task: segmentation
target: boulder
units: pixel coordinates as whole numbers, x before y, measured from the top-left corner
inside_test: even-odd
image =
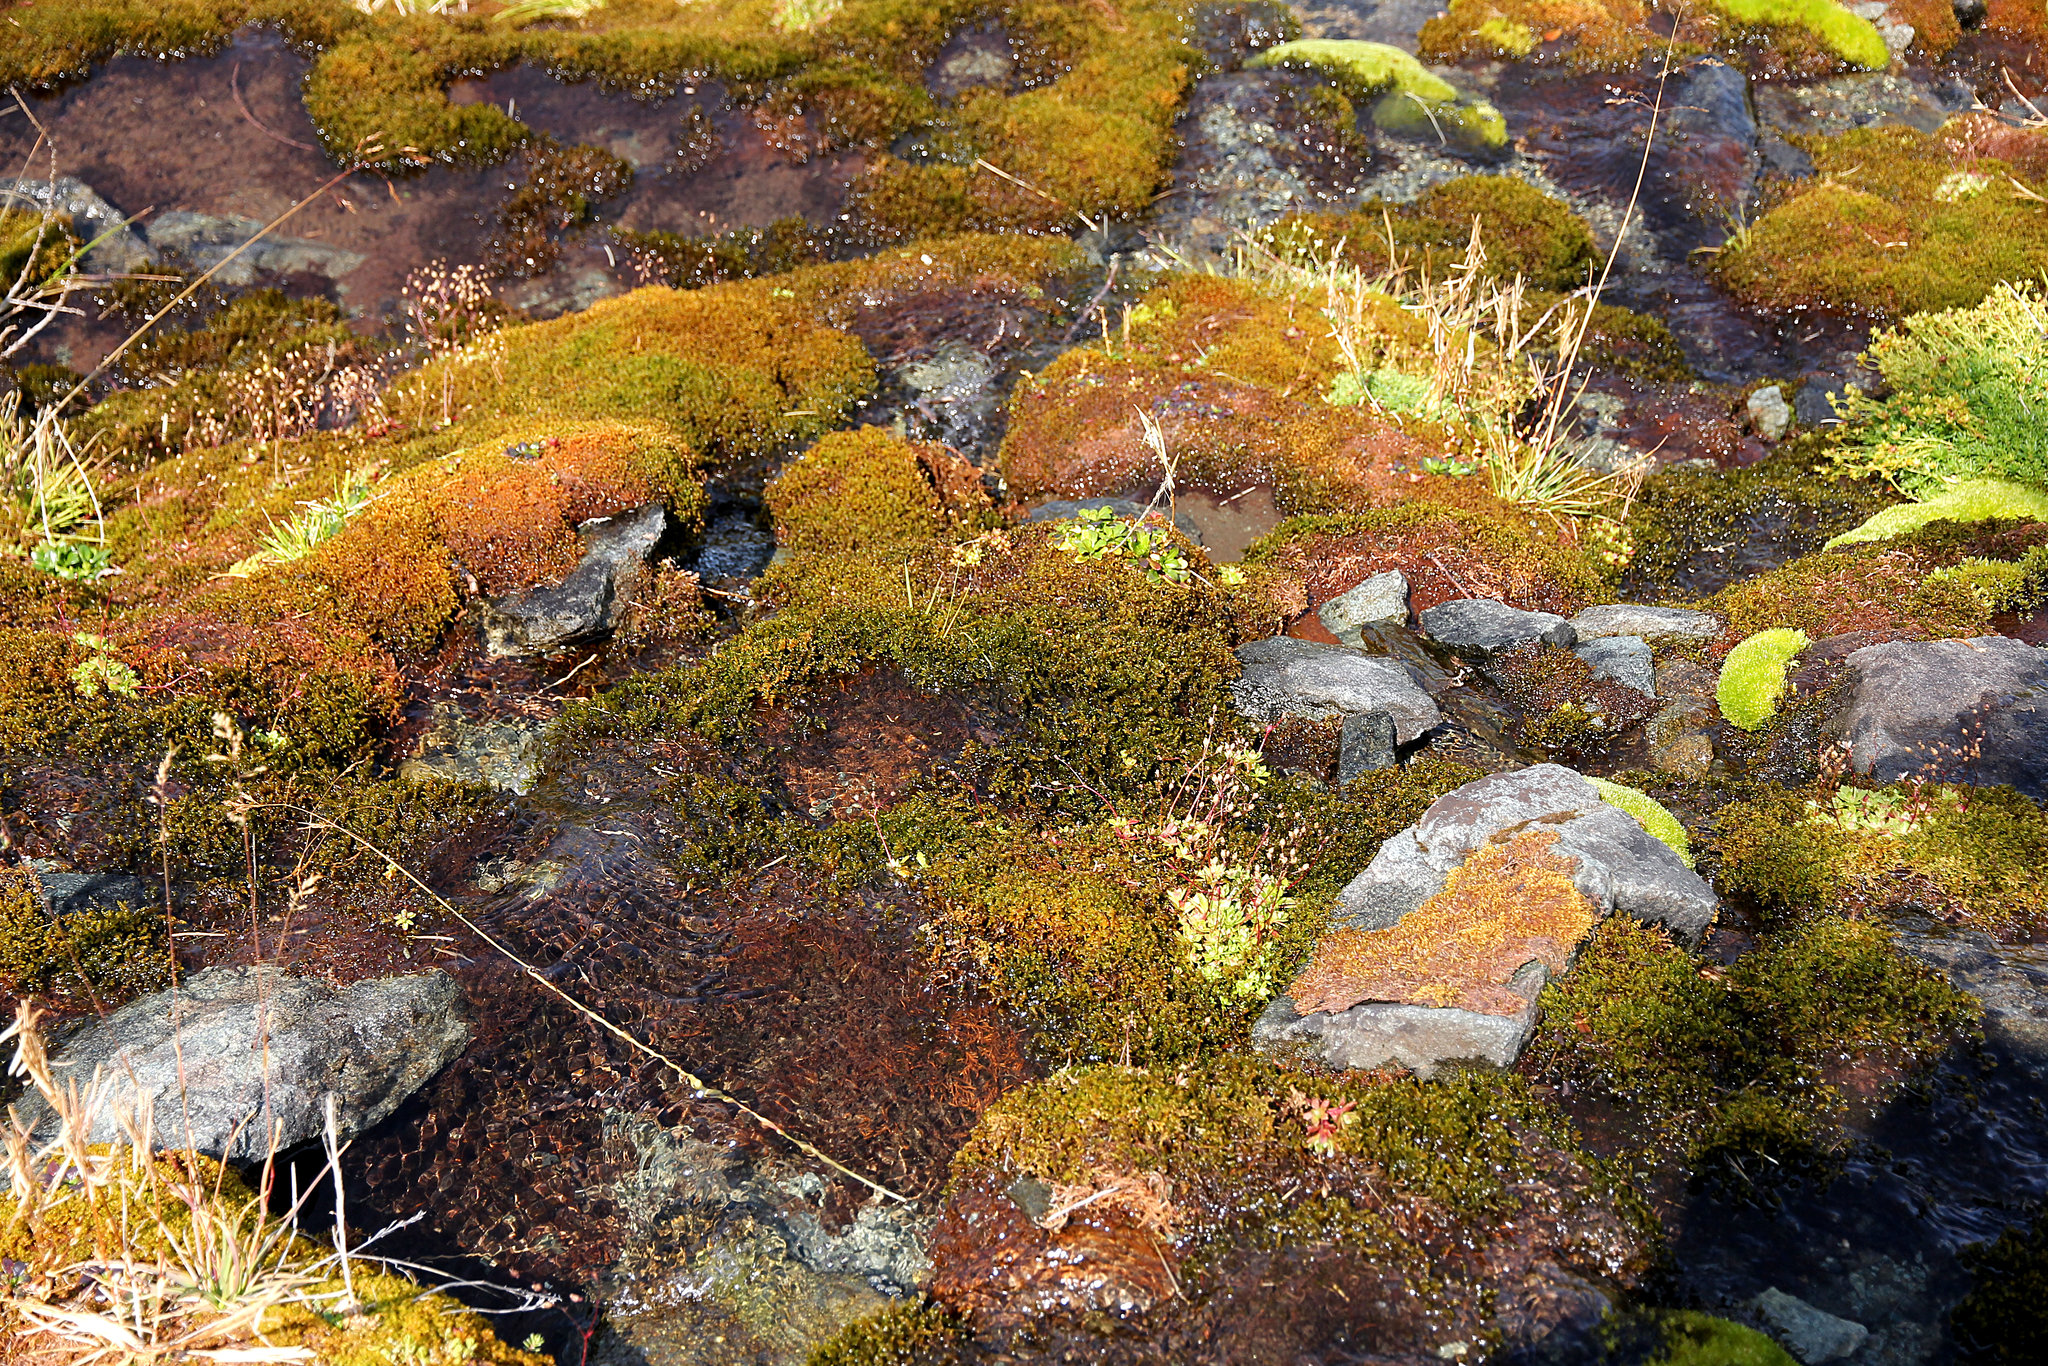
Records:
[[[1319,619],[1331,634],[1347,644],[1359,644],[1359,631],[1365,626],[1384,623],[1406,625],[1409,614],[1409,583],[1400,571],[1387,571],[1372,576],[1323,603],[1318,612]]]
[[[1891,642],[1857,649],[1846,657],[1855,679],[1852,700],[1835,723],[1849,743],[1851,763],[1858,773],[1886,782],[1912,778],[1986,785],[2008,784],[2036,800],[2048,797],[2048,651],[2002,635],[1956,640]]]
[[[1241,645],[1236,652],[1244,671],[1230,687],[1239,712],[1263,725],[1289,715],[1316,721],[1336,720],[1352,714],[1384,712],[1394,723],[1397,744],[1408,744],[1442,722],[1434,702],[1403,665],[1389,658],[1366,655],[1355,649],[1288,637],[1274,637]]]
[[[1419,616],[1422,633],[1463,656],[1481,657],[1538,641],[1568,647],[1575,643],[1578,635],[1570,622],[1556,614],[1521,611],[1494,599],[1456,599],[1424,610]]]
[[[1603,915],[1620,912],[1666,927],[1681,943],[1696,943],[1713,921],[1719,903],[1710,885],[1630,816],[1601,799],[1593,785],[1575,771],[1552,763],[1481,778],[1437,799],[1416,824],[1386,840],[1370,864],[1343,890],[1333,916],[1335,924],[1360,929],[1389,928],[1443,888],[1451,870],[1496,836],[1539,825],[1557,829],[1557,852],[1577,859],[1574,883]]]
[[[1828,1313],[1773,1286],[1755,1297],[1749,1304],[1768,1333],[1804,1366],[1815,1366],[1852,1357],[1870,1336],[1864,1325]]]
[[[1575,654],[1591,666],[1594,678],[1610,680],[1654,698],[1655,693],[1653,653],[1646,641],[1634,636],[1602,636],[1573,647]]]
[[[1581,642],[1602,637],[1633,636],[1649,641],[1664,639],[1710,640],[1723,630],[1720,619],[1706,612],[1623,603],[1590,606],[1571,618],[1570,622]]]
[[[499,657],[542,654],[614,629],[632,587],[667,527],[667,510],[657,503],[632,512],[585,523],[578,531],[583,553],[577,566],[560,585],[486,600],[481,630],[488,653]]]
[[[462,1052],[470,1036],[454,981],[442,972],[366,980],[340,990],[269,968],[214,968],[194,975],[179,988],[136,999],[72,1035],[51,1060],[59,1083],[89,1084],[96,1069],[110,1081],[90,1141],[113,1142],[121,1133],[117,1116],[136,1111],[138,1093],[149,1100],[157,1146],[182,1149],[188,1140],[199,1153],[248,1164],[265,1158],[273,1120],[279,1152],[315,1139],[324,1129],[326,1096],[334,1094],[342,1138],[372,1127]],[[19,1104],[24,1119],[40,1128],[53,1117],[39,1094]]]
[[[1335,1068],[1365,1070],[1389,1066],[1404,1066],[1426,1081],[1444,1066],[1458,1061],[1504,1068],[1513,1064],[1533,1033],[1537,1018],[1537,1000],[1550,975],[1540,962],[1531,962],[1507,985],[1527,1003],[1514,1015],[1497,1015],[1463,1009],[1369,1001],[1337,1013],[1301,1014],[1284,992],[1254,1021],[1253,1046],[1278,1058],[1296,1057]]]

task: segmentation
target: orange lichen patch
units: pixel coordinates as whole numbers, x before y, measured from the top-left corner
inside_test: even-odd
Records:
[[[1370,931],[1341,930],[1325,937],[1289,994],[1301,1013],[1339,1012],[1368,1001],[1452,1007],[1493,1015],[1513,1015],[1525,1009],[1529,1001],[1506,985],[1532,959],[1559,973],[1599,918],[1592,903],[1572,883],[1576,860],[1553,852],[1556,830],[1525,830],[1504,842],[1496,841],[1473,853],[1449,878],[1445,889],[1390,929]]]
[[[1417,612],[1450,600],[1471,597],[1494,597],[1517,608],[1571,615],[1602,589],[1589,559],[1572,548],[1542,540],[1543,527],[1521,527],[1505,516],[1437,501],[1446,491],[1482,501],[1478,491],[1449,489],[1461,480],[1429,479],[1413,491],[1421,496],[1395,507],[1348,516],[1301,518],[1286,524],[1246,556],[1247,562],[1296,581],[1304,607],[1320,604],[1377,573],[1398,569],[1409,579],[1412,607]]]

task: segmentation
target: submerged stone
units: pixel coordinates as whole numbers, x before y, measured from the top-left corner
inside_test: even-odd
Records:
[[[1652,651],[1647,643],[1637,636],[1606,636],[1574,646],[1574,653],[1592,668],[1594,678],[1612,680],[1652,698],[1656,697]]]
[[[434,724],[417,740],[413,754],[400,767],[401,776],[412,781],[435,779],[481,784],[522,795],[530,789],[543,751],[538,727],[503,721],[470,721],[452,704],[436,703]]]
[[[1826,1312],[1773,1286],[1752,1299],[1751,1306],[1771,1334],[1804,1366],[1815,1366],[1852,1357],[1870,1337],[1869,1331],[1861,1324]]]

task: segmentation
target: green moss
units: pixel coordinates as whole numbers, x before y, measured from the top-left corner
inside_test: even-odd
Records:
[[[1970,1291],[1950,1313],[1949,1326],[1970,1361],[2006,1366],[2020,1366],[2043,1359],[2048,1352],[2048,1217],[2037,1217],[2027,1228],[2007,1228],[1994,1240],[1963,1249],[1959,1257],[1975,1281]]]
[[[1640,790],[1593,776],[1590,780],[1604,801],[1623,810],[1638,822],[1649,833],[1672,849],[1689,868],[1694,864],[1684,827],[1663,805]]]
[[[1875,25],[1830,0],[1713,0],[1716,8],[1740,24],[1803,28],[1815,35],[1834,53],[1851,66],[1881,72],[1890,65],[1891,56]]]
[[[1746,730],[1755,730],[1777,711],[1777,701],[1785,691],[1787,664],[1810,643],[1805,633],[1796,629],[1774,628],[1748,637],[1735,647],[1723,662],[1716,691],[1717,703],[1725,719]]]
[[[810,1351],[805,1366],[952,1366],[962,1358],[958,1347],[965,1329],[957,1314],[922,1296],[892,1306],[850,1325]]]
[[[1824,1123],[1842,1099],[1823,1081],[1824,1068],[1844,1054],[1875,1053],[1903,1066],[1924,1063],[1976,1027],[1979,1008],[1938,974],[1903,957],[1878,926],[1824,915],[1781,929],[1726,971],[1706,970],[1659,929],[1617,916],[1598,927],[1570,971],[1546,988],[1530,1061],[1538,1073],[1638,1106],[1664,1136],[1687,1146],[1696,1162],[1723,1157],[1740,1164],[1757,1151],[1816,1151],[1828,1141]]]
[[[2003,788],[1937,789],[1918,795],[1905,788],[1882,789],[1884,802],[1907,818],[1904,832],[1853,830],[1828,817],[1830,793],[1773,792],[1727,807],[1717,818],[1716,850],[1722,862],[1721,881],[1728,889],[1749,895],[1775,914],[1821,907],[1848,913],[1859,905],[1904,903],[1937,908],[1945,917],[2003,934],[2034,934],[2048,919],[2048,815],[2025,797]]]
[[[22,996],[52,992],[75,1000],[94,1000],[106,1005],[164,985],[169,975],[162,908],[154,905],[98,907],[55,917],[46,910],[33,873],[7,869],[0,877],[0,978],[10,991]]]
[[[1599,262],[1589,226],[1567,206],[1522,179],[1508,176],[1474,174],[1433,185],[1412,203],[1368,202],[1349,212],[1291,215],[1263,233],[1263,239],[1280,254],[1299,259],[1320,259],[1343,243],[1343,259],[1372,273],[1398,266],[1444,280],[1454,264],[1463,262],[1477,220],[1488,277],[1505,280],[1519,275],[1540,290],[1570,290],[1582,286]],[[1389,234],[1395,251],[1388,255]]]
[[[1794,1359],[1774,1341],[1757,1330],[1692,1310],[1659,1311],[1654,1315],[1655,1329],[1662,1340],[1643,1366],[1795,1366]]]
[[[1963,118],[1932,134],[1901,127],[1855,130],[1833,137],[1802,140],[1818,171],[1720,252],[1716,268],[1731,291],[1750,304],[1773,311],[1818,307],[1892,317],[1974,305],[2001,282],[2035,280],[2048,266],[2048,221],[2034,203],[2010,190],[2010,177],[2032,190],[2042,170],[1984,154],[1982,149],[2015,156],[2014,140],[1999,140],[1983,122]],[[1985,179],[1985,188],[1975,193],[1944,192],[1960,166]]]
[[[882,427],[868,427],[829,435],[789,465],[767,487],[764,498],[773,517],[778,541],[792,551],[869,551],[928,543],[947,528],[946,510],[921,461],[921,448],[894,436]],[[931,450],[926,458],[943,461],[943,450]]]
[[[1505,119],[1488,103],[1466,97],[1448,82],[1427,69],[1412,54],[1387,44],[1352,40],[1301,39],[1267,48],[1245,64],[1248,68],[1305,67],[1323,72],[1354,98],[1384,93],[1373,112],[1374,122],[1391,131],[1426,132],[1436,128],[1470,147],[1496,149],[1506,145]]]
[[[1854,543],[1888,540],[1915,532],[1938,520],[1969,522],[1998,519],[2048,521],[2048,490],[2036,489],[1996,480],[1972,480],[1942,489],[1923,502],[1905,503],[1886,508],[1849,531],[1837,535],[1825,544],[1827,550]]]

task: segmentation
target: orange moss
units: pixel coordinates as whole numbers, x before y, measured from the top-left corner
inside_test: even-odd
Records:
[[[1301,1013],[1340,1012],[1367,1000],[1454,1008],[1510,1016],[1525,1009],[1528,1001],[1505,984],[1532,959],[1559,973],[1598,919],[1594,906],[1572,883],[1576,861],[1551,850],[1558,837],[1555,830],[1525,830],[1504,842],[1489,843],[1450,874],[1445,888],[1392,928],[1373,931],[1339,930],[1320,941],[1313,959],[1289,991]]]

